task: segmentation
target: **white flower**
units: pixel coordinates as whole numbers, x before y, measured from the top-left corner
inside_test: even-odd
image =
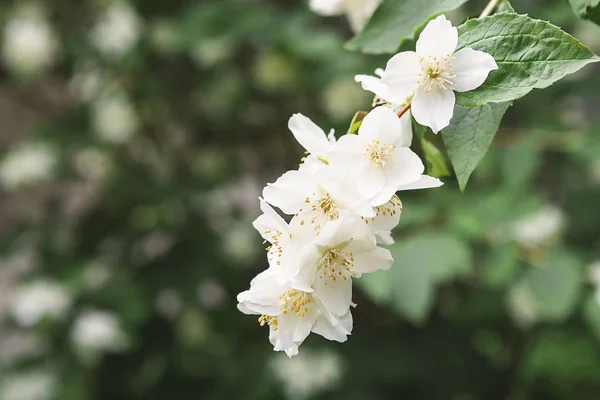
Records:
[[[315,12],[321,15],[328,16],[346,14],[349,20],[351,28],[355,32],[361,31],[381,2],[383,0],[310,0],[310,8]]]
[[[44,144],[38,143],[27,143],[21,145],[8,153],[0,163],[0,181],[3,187],[11,189],[27,185],[33,185],[48,180],[52,177],[54,167],[58,161],[55,153],[52,148]]]
[[[327,154],[331,147],[336,141],[333,128],[327,136],[323,130],[307,117],[301,114],[294,114],[289,120],[288,127],[296,139],[306,150],[309,154],[303,161],[301,168],[304,172],[313,173],[319,172],[322,167],[328,163],[327,158]]]
[[[399,223],[401,213],[403,208],[402,203],[397,195],[393,195],[391,199],[385,204],[375,207],[376,215],[371,218],[367,218],[361,217],[367,227],[375,236],[378,242],[383,244],[390,245],[394,243],[391,233],[392,229],[396,227]]]
[[[377,69],[374,73],[378,76],[360,75],[355,75],[355,81],[361,84],[362,88],[375,94],[376,96],[376,101],[382,100],[386,102],[383,105],[391,108],[396,114],[407,104],[411,97],[403,97],[395,96],[387,84],[383,83],[381,78],[385,72],[381,69]],[[410,132],[412,138],[412,122],[410,109],[400,117],[403,127],[403,132]]]
[[[91,39],[95,47],[107,57],[113,59],[120,59],[135,46],[139,39],[141,28],[141,23],[138,16],[135,11],[128,3],[122,2],[116,2],[108,9],[97,23],[91,33]]]
[[[133,106],[125,95],[119,94],[108,94],[99,98],[93,103],[92,112],[93,112],[92,119],[93,126],[96,132],[102,139],[115,144],[123,143],[130,139],[136,132],[139,126],[139,122],[138,117]]]
[[[553,206],[546,206],[537,212],[518,221],[511,227],[513,238],[522,245],[530,247],[540,245],[548,242],[560,233],[564,227],[565,219],[564,214],[561,209]]]
[[[297,274],[299,269],[297,259],[296,250],[300,245],[292,241],[291,227],[286,223],[268,203],[262,199],[260,201],[260,207],[263,212],[252,224],[261,235],[265,241],[271,244],[266,248],[267,252],[267,258],[270,266],[281,269],[283,274],[291,278]],[[310,287],[303,287],[302,289],[310,290]]]
[[[342,377],[343,370],[342,359],[338,354],[326,349],[317,351],[309,349],[296,357],[288,359],[278,354],[273,357],[270,363],[271,370],[274,375],[281,383],[288,399],[299,400],[312,398],[316,394],[325,390],[333,388],[339,384]]]
[[[280,268],[270,267],[252,280],[250,289],[238,295],[238,308],[242,313],[260,315],[258,319],[261,326],[269,325],[269,340],[273,345],[275,351],[284,351],[290,357],[298,355],[298,348],[310,333],[312,331],[329,339],[344,342],[352,328],[352,318],[350,312],[338,319],[328,312],[318,296],[310,289],[305,290],[296,288],[294,283],[288,281]]]
[[[3,376],[0,386],[0,399],[5,400],[48,400],[54,397],[55,385],[55,377],[48,372],[44,371],[31,371],[17,375]]]
[[[37,73],[51,65],[55,59],[58,48],[58,41],[51,27],[47,21],[39,17],[27,17],[23,16],[12,19],[8,21],[4,28],[3,49],[3,58],[6,65],[16,73],[31,74]]]
[[[404,190],[437,187],[443,184],[437,179],[424,175],[424,166],[420,159],[409,147],[412,140],[412,133],[404,131],[402,123],[393,111],[385,107],[377,107],[365,117],[359,129],[358,135],[351,134],[342,136],[331,150],[329,156],[332,167],[342,170],[347,171],[348,183],[360,190],[362,197],[368,200],[372,206],[377,206],[387,203],[397,190]]]
[[[410,98],[410,96],[398,96],[398,93],[391,91],[386,83],[382,82],[382,78],[384,74],[384,69],[379,68],[374,71],[376,76],[366,75],[356,75],[354,79],[357,83],[361,83],[362,88],[375,94],[380,99],[385,100],[388,104],[392,105],[392,109],[396,112],[398,112],[402,106],[406,104]]]
[[[66,288],[55,282],[48,280],[39,280],[20,287],[11,300],[9,312],[21,327],[30,327],[36,324],[45,317],[58,318],[62,317],[67,311],[71,304],[71,298]]]
[[[423,125],[428,126],[436,133],[448,125],[452,117],[455,103],[454,91],[461,92],[470,91],[482,85],[491,71],[498,68],[494,58],[486,53],[467,48],[455,52],[458,41],[458,32],[444,16],[441,15],[427,24],[416,43],[416,52],[410,51],[397,54],[388,61],[382,80],[396,97],[414,96],[412,100],[412,114],[416,121]]]
[[[117,351],[123,348],[124,342],[124,334],[121,329],[119,321],[114,314],[102,311],[90,310],[80,315],[76,320],[71,331],[71,339],[75,345],[82,350],[99,351],[106,350]]]
[[[359,278],[365,273],[389,269],[394,261],[388,250],[377,246],[375,238],[364,224],[358,226],[352,220],[351,216],[327,225],[298,255],[300,267],[296,280],[310,284],[325,306],[334,315],[340,317],[347,313],[352,303],[352,278]]]
[[[357,214],[361,216],[371,218],[375,216],[375,212],[368,202],[361,198],[360,193],[351,186],[329,177],[324,169],[320,174],[316,175],[307,174],[302,171],[289,171],[282,176],[274,184],[269,184],[263,191],[263,196],[266,201],[279,208],[285,213],[296,216],[295,220],[302,226],[306,224],[316,231],[326,226],[328,222],[340,220],[345,217],[353,217]]]

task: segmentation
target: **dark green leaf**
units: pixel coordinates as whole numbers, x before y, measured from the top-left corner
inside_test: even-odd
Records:
[[[559,28],[547,22],[512,13],[502,13],[481,19],[470,20],[459,27],[459,42],[457,50],[468,47],[491,54],[497,62],[499,69],[491,72],[485,83],[474,91],[457,94],[457,104],[469,107],[481,106],[491,102],[498,103],[512,100],[522,97],[532,90],[545,88],[567,75],[575,72],[591,62],[596,62],[600,59],[577,40]]]
[[[405,40],[414,38],[416,33],[429,18],[443,12],[455,9],[468,0],[384,0],[366,25],[362,32],[346,44],[346,48],[371,54],[392,53],[396,51]]]
[[[464,191],[470,176],[486,153],[496,134],[503,116],[510,103],[491,103],[477,108],[467,108],[456,104],[454,114],[449,126],[441,131],[443,140],[459,184],[460,190]]]

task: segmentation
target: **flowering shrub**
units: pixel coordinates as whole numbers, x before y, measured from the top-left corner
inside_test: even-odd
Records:
[[[192,399],[306,400],[311,399],[595,399],[600,391],[600,255],[600,228],[596,216],[600,196],[599,63],[592,63],[561,80],[600,53],[600,31],[594,1],[534,0],[495,3],[486,18],[478,19],[487,0],[350,1],[270,0],[83,0],[76,2],[16,0],[1,2],[0,129],[0,400]],[[415,51],[428,22],[458,32],[449,59],[469,48],[490,55],[496,64],[479,87],[462,93],[440,79],[431,83],[455,102],[449,124],[436,134],[414,111],[420,81],[412,73],[404,86],[392,88],[388,79],[405,71],[386,68],[394,55]],[[246,290],[241,307],[251,315],[236,312],[237,294]],[[332,10],[325,16],[312,11],[311,6]],[[453,59],[443,72],[452,76]]]
[[[238,295],[238,309],[244,313],[259,315],[260,326],[269,325],[269,338],[276,351],[283,351],[290,357],[298,355],[298,347],[312,331],[330,340],[345,342],[352,329],[352,280],[366,273],[389,269],[393,262],[391,253],[377,244],[394,244],[390,231],[398,224],[403,207],[397,191],[441,187],[442,181],[424,173],[425,167],[418,155],[411,150],[413,130],[409,115],[415,120],[422,137],[428,128],[435,134],[448,128],[443,134],[461,189],[465,188],[468,178],[491,143],[484,136],[493,137],[510,102],[537,88],[544,88],[566,75],[600,59],[571,36],[551,24],[518,14],[504,1],[509,10],[491,15],[499,5],[497,0],[492,0],[478,18],[467,22],[457,30],[443,14],[427,22],[416,42],[416,51],[403,51],[390,58],[379,77],[359,76],[355,78],[367,90],[377,94],[372,112],[356,114],[348,133],[336,140],[332,132],[326,136],[323,130],[301,114],[294,115],[289,122],[289,128],[308,155],[297,170],[288,172],[264,189],[261,204],[262,214],[253,224],[268,245],[267,249],[269,268],[251,281],[250,289]],[[377,37],[388,41],[387,22],[382,13],[393,7],[418,6],[418,1],[398,5],[390,0],[381,4],[364,30],[355,40],[360,50],[369,50],[378,45]],[[354,13],[363,13],[369,18],[378,2],[364,0],[351,2],[337,1],[310,1],[314,10],[327,16],[346,9],[354,31],[359,31],[362,27]],[[270,205],[293,217],[286,223]],[[489,113],[482,113],[482,106],[491,111],[494,120],[490,122]],[[433,7],[445,7],[443,1]]]

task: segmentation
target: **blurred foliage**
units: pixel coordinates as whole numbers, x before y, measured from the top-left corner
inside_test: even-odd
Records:
[[[368,110],[373,98],[352,80],[356,73],[371,73],[386,61],[385,57],[364,56],[344,50],[343,44],[351,35],[343,18],[324,18],[311,14],[305,1],[229,0],[207,1],[132,1],[129,6],[102,0],[25,2],[14,0],[0,3],[1,21],[5,30],[0,77],[1,158],[0,227],[0,393],[7,399],[256,399],[303,398],[386,399],[597,399],[600,392],[600,309],[588,266],[600,257],[600,115],[599,111],[600,71],[595,65],[543,91],[535,91],[509,108],[491,147],[462,195],[453,176],[440,189],[402,194],[404,211],[392,251],[396,260],[392,270],[366,277],[355,297],[355,329],[347,344],[331,343],[313,334],[300,351],[333,352],[339,374],[296,367],[284,355],[273,353],[264,328],[236,310],[235,296],[266,263],[259,236],[252,229],[262,186],[298,163],[302,153],[285,126],[294,112],[306,114],[325,129],[345,133],[356,110]],[[513,3],[518,12],[557,23],[597,53],[600,49],[600,27],[577,19],[565,0],[525,0]],[[20,12],[47,22],[54,33],[21,25],[9,29],[29,32],[38,52],[19,53],[5,31]],[[478,14],[485,2],[474,0],[450,16],[457,20]],[[40,280],[54,284],[44,286],[45,296],[29,297],[22,289]],[[330,377],[323,382],[307,379],[312,373]],[[113,23],[98,29],[98,21],[109,18]],[[115,4],[126,9],[110,14]]]

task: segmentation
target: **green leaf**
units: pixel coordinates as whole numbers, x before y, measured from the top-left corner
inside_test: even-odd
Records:
[[[417,139],[420,148],[426,165],[426,171],[428,175],[438,178],[451,175],[444,155],[440,150],[433,142],[426,138],[426,135],[429,129],[413,121],[413,130],[414,134]]]
[[[384,271],[366,275],[358,281],[362,289],[375,301],[380,304],[389,306],[410,321],[418,325],[425,321],[433,304],[436,285],[467,274],[470,270],[470,250],[466,244],[453,235],[445,234],[426,234],[390,247],[395,262],[390,271]]]
[[[512,13],[503,13],[480,19],[469,20],[459,27],[459,42],[457,50],[468,47],[491,54],[497,62],[499,69],[491,72],[485,83],[476,90],[464,93],[457,93],[457,103],[467,107],[481,106],[491,102],[496,103],[514,100],[525,95],[534,89],[546,88],[566,75],[575,72],[590,63],[600,61],[600,59],[577,40],[559,28],[547,22]]]
[[[561,253],[555,253],[548,256],[547,261],[539,267],[530,269],[524,277],[524,284],[531,297],[537,318],[541,320],[554,321],[561,321],[568,317],[573,310],[577,302],[582,286],[583,281],[582,276],[582,267],[579,260],[567,254]]]
[[[455,172],[461,192],[465,189],[470,176],[486,153],[497,132],[502,118],[507,108],[511,105],[508,101],[504,103],[491,103],[480,107],[468,108],[456,105],[454,110],[454,114],[449,126],[442,130],[441,134],[449,157]]]
[[[587,299],[584,306],[583,311],[583,317],[594,333],[596,337],[600,340],[600,305],[597,296],[592,294]]]
[[[416,33],[431,17],[446,11],[454,10],[468,0],[384,0],[375,12],[363,30],[359,34],[346,44],[347,49],[371,54],[394,53],[406,39],[414,39]]]
[[[569,0],[575,14],[579,16],[580,18],[590,20],[600,25],[600,0]]]
[[[348,128],[347,134],[357,134],[360,127],[364,118],[368,113],[368,112],[363,111],[360,111],[356,112],[351,122],[349,129]]]

